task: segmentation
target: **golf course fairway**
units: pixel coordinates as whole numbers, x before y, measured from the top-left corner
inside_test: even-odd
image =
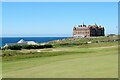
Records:
[[[68,53],[66,54],[54,56],[44,57],[37,57],[22,59],[18,59],[6,61],[3,61],[3,78],[117,78],[118,76],[118,47],[116,46],[117,47],[108,48],[104,48],[86,49],[88,48],[82,49],[75,49],[60,51],[60,52]],[[52,53],[51,51],[50,53]]]

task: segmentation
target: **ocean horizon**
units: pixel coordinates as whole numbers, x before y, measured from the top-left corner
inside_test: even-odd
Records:
[[[22,39],[26,41],[34,41],[40,43],[42,43],[52,41],[54,40],[65,39],[69,37],[0,37],[0,42],[3,42],[1,43],[0,43],[0,47],[4,46],[6,43],[16,43],[20,40]]]

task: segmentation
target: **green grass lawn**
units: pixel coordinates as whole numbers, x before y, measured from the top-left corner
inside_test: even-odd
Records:
[[[118,48],[116,47],[112,47],[114,48],[106,48],[88,49],[72,49],[63,51],[55,52],[50,52],[46,54],[56,53],[54,54],[59,54],[61,55],[57,55],[38,57],[40,56],[36,57],[26,58],[21,59],[9,60],[10,61],[3,60],[3,77],[6,78],[117,78],[118,76]]]

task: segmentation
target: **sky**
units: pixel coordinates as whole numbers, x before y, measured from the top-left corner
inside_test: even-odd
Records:
[[[118,3],[116,2],[3,2],[2,5],[2,33],[3,37],[68,37],[72,36],[73,27],[83,23],[87,25],[94,25],[94,23],[105,27],[105,34],[118,34]]]
[[[3,2],[119,2],[119,0],[0,0]]]

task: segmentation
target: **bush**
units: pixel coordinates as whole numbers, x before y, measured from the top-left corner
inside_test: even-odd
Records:
[[[32,45],[22,45],[22,49],[33,49],[35,47]]]
[[[48,48],[52,48],[53,46],[49,44],[45,45],[21,45],[23,46],[17,45],[12,45],[5,48],[7,49],[15,50],[28,49],[39,49]]]
[[[43,48],[52,48],[53,46],[49,44],[47,44],[43,46],[45,47]]]
[[[44,45],[39,45],[38,44],[37,49],[41,49],[45,48]]]
[[[12,45],[5,48],[8,48],[6,49],[17,50],[21,50],[22,46],[18,45]]]
[[[6,48],[7,47],[2,47],[1,50],[5,50]]]
[[[22,49],[41,49],[45,47],[42,45],[24,45],[23,44]]]

